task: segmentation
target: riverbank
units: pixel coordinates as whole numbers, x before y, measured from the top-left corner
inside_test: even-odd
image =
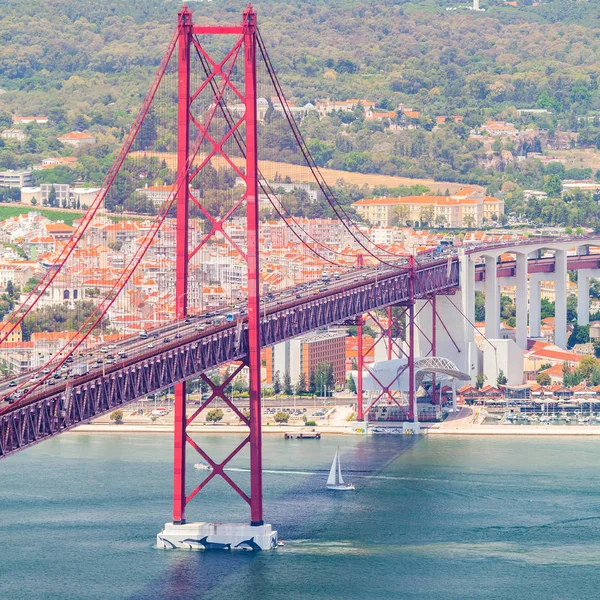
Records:
[[[169,434],[173,433],[173,424],[161,424],[93,423],[82,425],[70,431],[70,433],[105,433],[109,434],[136,433],[145,433]],[[286,433],[298,434],[303,433],[310,433],[314,431],[319,433],[336,434],[354,433],[350,426],[342,426],[324,425],[316,427],[286,426],[262,426],[262,434],[277,434],[282,436]],[[240,425],[221,426],[217,425],[192,425],[187,426],[187,433],[196,433],[220,435],[225,434],[242,434],[248,432],[248,427]]]
[[[502,423],[494,424],[487,424],[483,423],[486,414],[468,407],[463,407],[456,413],[449,415],[445,422],[433,424],[426,429],[427,435],[492,436],[600,436],[600,424],[590,425],[532,425],[528,424],[518,425]]]

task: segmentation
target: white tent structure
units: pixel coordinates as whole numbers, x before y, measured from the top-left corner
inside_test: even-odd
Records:
[[[407,358],[401,358],[376,362],[371,364],[368,369],[363,369],[363,392],[373,392],[381,394],[385,388],[391,391],[397,391],[407,395],[409,388],[409,371]],[[470,381],[470,376],[460,371],[456,365],[447,358],[439,357],[415,358],[415,380],[414,384],[415,396],[413,400],[414,415],[417,415],[416,392],[424,381],[430,380],[434,373],[437,381],[444,380],[452,380],[453,392],[455,391],[455,381]],[[350,371],[356,385],[357,385],[358,371]],[[455,394],[453,393],[453,403],[455,409]]]

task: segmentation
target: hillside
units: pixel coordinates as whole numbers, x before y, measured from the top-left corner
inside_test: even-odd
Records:
[[[299,106],[327,99],[361,98],[373,102],[378,109],[397,112],[389,127],[383,122],[366,121],[362,109],[345,114],[332,113],[325,117],[310,113],[301,126],[319,166],[349,172],[483,185],[492,193],[544,187],[554,173],[539,162],[518,163],[516,157],[548,147],[560,134],[587,147],[600,146],[600,87],[600,5],[589,0],[519,0],[517,8],[498,0],[480,0],[486,11],[445,10],[461,4],[452,0],[393,0],[366,2],[355,0],[260,0],[255,3],[263,36],[289,98]],[[76,169],[61,168],[36,174],[36,181],[81,181],[98,185],[139,106],[174,27],[179,3],[165,0],[14,0],[0,10],[0,89],[0,128],[12,127],[12,114],[45,114],[51,119],[47,125],[27,125],[27,140],[0,142],[0,168],[26,167],[46,157],[73,154],[80,159]],[[247,0],[190,3],[197,22],[238,22]],[[509,121],[526,133],[515,142],[494,145],[469,134],[490,119]],[[90,131],[99,142],[86,150],[71,151],[57,142],[57,136],[72,130]],[[269,152],[286,162],[298,162],[284,140],[271,135]],[[437,126],[439,115],[457,116],[462,120]],[[543,113],[520,113],[517,109],[538,109]],[[274,118],[273,127],[286,127]]]

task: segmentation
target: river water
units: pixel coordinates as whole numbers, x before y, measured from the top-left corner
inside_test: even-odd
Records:
[[[264,451],[266,519],[276,525],[286,546],[271,553],[210,553],[155,550],[155,536],[170,515],[171,437],[166,435],[122,435],[66,434],[0,462],[0,591],[2,599],[177,599],[181,598],[308,599],[551,599],[596,598],[600,596],[600,440],[592,438],[539,439],[474,437],[326,436],[322,440],[284,441],[281,436],[266,435]],[[245,521],[248,509],[223,485],[209,485],[190,506],[187,519]],[[355,482],[357,491],[337,494],[325,490],[327,472],[338,444],[346,480]],[[207,436],[204,443],[216,455],[223,458],[240,439],[235,436]],[[230,473],[243,486],[248,484],[248,474],[242,470]],[[201,474],[190,468],[190,476],[198,480]]]

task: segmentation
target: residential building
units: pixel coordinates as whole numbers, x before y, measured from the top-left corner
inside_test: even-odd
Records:
[[[326,114],[337,111],[348,112],[352,112],[357,106],[361,106],[366,110],[375,108],[375,102],[359,99],[350,99],[343,101],[333,101],[328,99],[321,103],[317,103],[316,108],[319,113]]]
[[[32,182],[32,170],[7,170],[0,172],[0,187],[16,187],[20,188],[30,186]]]
[[[289,373],[292,384],[296,386],[302,373],[307,386],[311,375],[319,364],[326,363],[331,364],[333,368],[334,380],[336,385],[343,385],[346,377],[346,341],[347,333],[346,329],[331,329],[327,331],[317,331],[276,345],[263,351],[263,358],[266,369],[266,383],[272,383],[274,374],[278,371],[282,382],[285,373]]]
[[[31,123],[44,124],[48,123],[48,116],[12,116],[12,120],[14,124],[27,124]]]
[[[444,227],[474,227],[481,226],[485,220],[498,219],[504,212],[504,202],[496,198],[486,196],[481,192],[473,188],[464,188],[451,196],[411,196],[395,198],[385,198],[363,199],[358,201],[352,205],[361,216],[373,224],[386,227],[391,225],[396,221],[402,224],[408,222],[423,222]]]
[[[34,170],[41,170],[54,168],[58,166],[67,166],[72,167],[76,164],[78,159],[75,157],[51,157],[42,160],[40,165],[34,166]]]
[[[63,135],[58,138],[61,143],[77,148],[87,145],[91,145],[96,143],[96,139],[91,135],[87,133],[78,131],[74,131]]]
[[[157,185],[147,186],[147,185],[143,188],[136,189],[136,192],[143,194],[152,202],[155,207],[160,207],[176,192],[176,185]]]
[[[2,131],[0,135],[3,139],[12,139],[20,142],[27,140],[27,135],[23,131],[19,129],[7,129]]]
[[[502,121],[487,121],[481,128],[482,130],[487,132],[490,136],[499,137],[516,137],[519,135],[519,131],[517,129],[514,124]]]

